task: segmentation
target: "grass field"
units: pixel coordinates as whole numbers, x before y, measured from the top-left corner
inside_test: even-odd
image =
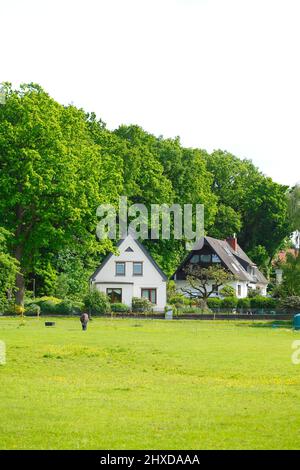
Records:
[[[300,367],[291,363],[292,341],[300,338],[300,333],[284,328],[272,328],[262,323],[225,322],[104,319],[93,319],[86,333],[80,330],[79,320],[74,318],[56,318],[56,328],[45,328],[43,319],[27,319],[25,326],[20,326],[20,319],[2,317],[0,321],[0,340],[5,341],[7,350],[7,363],[0,366],[0,449],[293,449],[300,449]]]

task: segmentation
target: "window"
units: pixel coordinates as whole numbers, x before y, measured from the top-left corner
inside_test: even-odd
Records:
[[[133,250],[130,246],[124,251],[129,252],[133,252]]]
[[[199,255],[193,255],[191,258],[191,263],[196,264],[194,263],[198,263],[200,258]]]
[[[136,276],[142,276],[143,274],[143,263],[141,262],[133,262],[133,275]]]
[[[156,289],[150,288],[143,288],[141,291],[141,296],[148,299],[151,303],[156,304],[157,302],[157,296]]]
[[[200,258],[201,260],[201,262],[206,263],[210,263],[211,261],[211,255],[209,254],[202,254]]]
[[[238,290],[238,296],[241,296],[241,285],[239,285],[237,286]]]
[[[118,288],[107,288],[106,291],[107,295],[109,298],[111,303],[121,303],[122,301],[122,289]]]
[[[215,263],[220,263],[221,261],[218,255],[214,254],[212,256],[212,262]]]
[[[116,262],[116,270],[115,272],[116,276],[125,276],[125,262]]]

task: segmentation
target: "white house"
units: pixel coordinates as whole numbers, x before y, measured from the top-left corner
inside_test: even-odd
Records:
[[[236,279],[228,284],[234,287],[237,298],[243,298],[247,297],[251,289],[256,291],[261,295],[267,295],[267,289],[268,281],[257,267],[246,254],[239,245],[235,236],[224,240],[216,239],[208,236],[202,238],[194,245],[192,249],[173,275],[172,278],[175,282],[177,290],[181,291],[185,289],[192,290],[186,279],[185,268],[190,264],[195,264],[206,267],[216,264],[221,266],[228,271],[235,275]],[[208,282],[208,290],[213,291],[210,296],[219,296],[219,292],[222,288],[213,285],[213,281]]]
[[[89,282],[95,287],[109,296],[112,302],[121,302],[127,305],[131,306],[133,297],[145,297],[153,303],[155,311],[163,311],[166,305],[166,291],[167,277],[160,268],[143,245],[129,234],[125,239],[120,240],[117,246],[119,254],[117,255],[110,253],[101,264],[91,277]]]

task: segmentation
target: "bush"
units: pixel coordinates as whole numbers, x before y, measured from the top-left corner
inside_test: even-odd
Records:
[[[114,312],[123,312],[128,313],[130,310],[129,306],[125,304],[121,303],[112,303],[111,306],[111,310]]]
[[[237,307],[240,309],[250,309],[251,305],[251,303],[249,298],[242,298],[238,299]]]
[[[111,304],[110,304],[108,296],[101,292],[97,289],[94,288],[88,293],[84,299],[84,304],[85,308],[91,312],[93,314],[101,314],[110,313],[111,311]]]
[[[176,305],[174,306],[179,307],[187,304],[185,303],[188,302],[189,304],[189,299],[187,299],[184,295],[180,293],[175,293],[177,294],[172,295],[169,299],[168,303],[171,305]]]
[[[41,312],[41,309],[39,305],[33,303],[29,305],[25,308],[25,315],[34,316],[39,316]]]
[[[250,304],[252,308],[269,309],[273,309],[277,307],[278,303],[277,299],[261,296],[255,296],[250,299]]]
[[[137,312],[148,312],[152,311],[153,307],[152,303],[147,299],[143,297],[141,298],[133,297],[132,300],[132,311]]]
[[[216,297],[212,297],[207,299],[207,304],[209,308],[220,308],[222,304],[222,300],[220,298]]]
[[[235,297],[236,292],[234,288],[235,287],[229,286],[231,285],[226,285],[221,289],[219,293],[224,297]]]
[[[294,311],[298,310],[300,313],[300,296],[290,296],[280,300],[280,308],[283,309]]]
[[[222,299],[221,304],[222,308],[226,309],[227,308],[232,309],[237,307],[238,299],[235,297],[224,297],[226,298]]]
[[[73,315],[80,314],[83,308],[83,305],[77,302],[74,302],[68,299],[65,299],[60,303],[56,305],[56,313],[59,313],[65,315]]]

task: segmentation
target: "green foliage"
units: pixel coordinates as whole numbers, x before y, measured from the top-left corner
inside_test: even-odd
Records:
[[[242,298],[238,299],[237,307],[240,309],[250,309],[251,305],[250,299],[248,298]]]
[[[221,308],[222,304],[222,299],[221,299],[217,297],[211,297],[207,299],[207,304],[210,309]]]
[[[213,177],[213,191],[219,200],[220,220],[216,217],[214,228],[215,234],[224,237],[230,235],[236,230],[241,245],[247,252],[251,252],[258,246],[264,247],[269,259],[273,257],[283,241],[290,233],[292,229],[288,214],[288,202],[286,196],[287,187],[274,182],[270,178],[266,177],[248,160],[242,160],[229,153],[218,150],[207,156],[207,166]],[[234,217],[231,210],[227,219],[224,206],[233,210],[238,215]],[[240,221],[241,227],[237,229]]]
[[[87,310],[93,314],[102,314],[109,313],[111,310],[111,304],[110,304],[108,296],[98,290],[99,289],[94,288],[90,290],[90,292],[85,296],[84,301],[84,305]]]
[[[41,312],[41,307],[38,305],[34,303],[30,304],[25,308],[25,315],[32,316],[39,316]]]
[[[153,306],[151,302],[147,299],[143,297],[140,298],[134,297],[132,299],[132,311],[135,312],[150,312],[153,310]]]
[[[188,299],[182,294],[181,293],[177,293],[175,294],[169,298],[169,301],[168,301],[170,305],[174,305],[177,307],[184,305]]]
[[[226,309],[227,308],[233,309],[237,307],[238,301],[237,297],[224,297],[226,298],[222,299],[222,303],[221,304],[222,308]]]
[[[297,311],[297,309],[299,314],[300,312],[300,296],[288,296],[288,297],[281,299],[279,304],[281,309],[286,310]]]
[[[278,302],[276,299],[268,297],[261,296],[257,296],[250,299],[250,304],[252,308],[258,308],[273,309],[277,307],[278,303]]]
[[[15,288],[16,276],[19,270],[19,264],[16,259],[11,256],[8,252],[7,244],[10,237],[11,237],[9,232],[1,227],[0,228],[0,311],[2,311],[7,307],[8,303],[7,296],[8,292],[13,292]]]
[[[121,303],[113,303],[112,302],[111,307],[112,312],[128,313],[130,310],[129,306],[125,304]]]
[[[219,292],[221,296],[222,295],[224,297],[234,297],[236,293],[235,288],[229,285],[225,285]]]
[[[283,297],[300,296],[300,255],[296,256],[290,253],[288,253],[286,258],[286,262],[280,266],[283,271],[283,280],[282,284],[278,288],[280,296]]]
[[[183,292],[186,293],[192,297],[195,297],[202,300],[206,302],[208,298],[212,295],[211,284],[218,286],[216,287],[224,286],[235,279],[234,275],[222,267],[215,265],[209,266],[207,269],[199,265],[191,265],[186,268],[187,280],[190,287],[182,289]]]
[[[297,224],[299,189],[295,189],[287,195],[287,187],[278,184],[267,178],[249,161],[240,159],[220,149],[209,155],[203,150],[182,147],[179,138],[165,139],[148,133],[137,125],[121,126],[112,132],[106,128],[102,120],[73,106],[63,106],[50,97],[40,86],[32,83],[23,85],[15,91],[10,84],[4,84],[5,104],[0,106],[0,224],[9,234],[6,238],[6,247],[2,250],[0,233],[0,301],[5,301],[6,292],[13,289],[17,278],[17,303],[23,304],[25,288],[35,279],[37,296],[50,295],[80,301],[88,294],[88,278],[99,262],[99,258],[114,247],[110,241],[97,241],[95,235],[96,209],[100,203],[109,203],[116,206],[120,195],[126,195],[129,203],[144,203],[149,210],[152,203],[205,204],[206,232],[220,239],[238,232],[240,244],[266,272],[274,253]],[[167,274],[172,274],[185,254],[184,240],[170,240],[144,241],[154,258]],[[202,298],[210,297],[202,288]],[[15,260],[19,261],[20,275],[16,276],[19,264]],[[288,289],[287,296],[293,291]]]

